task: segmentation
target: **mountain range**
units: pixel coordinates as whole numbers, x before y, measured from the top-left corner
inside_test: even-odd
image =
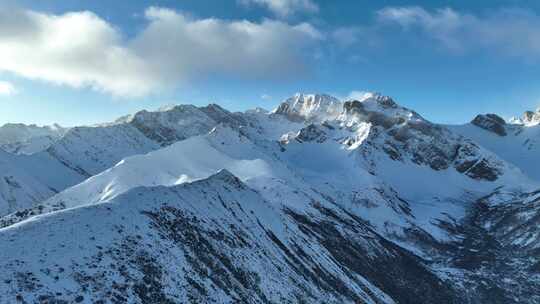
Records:
[[[12,124],[0,128],[0,274],[0,303],[505,303],[540,303],[540,111],[525,113],[522,118],[507,121],[495,114],[481,114],[465,125],[444,125],[430,122],[415,111],[398,105],[391,97],[369,92],[355,100],[341,100],[325,94],[298,94],[287,99],[271,112],[260,109],[232,113],[215,104],[201,107],[190,105],[171,106],[155,111],[141,111],[105,124],[67,128]]]

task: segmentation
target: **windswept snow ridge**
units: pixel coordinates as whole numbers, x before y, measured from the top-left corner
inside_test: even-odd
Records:
[[[358,100],[340,100],[324,94],[298,94],[286,100],[273,111],[254,110],[234,114],[216,105],[197,107],[189,105],[171,106],[154,112],[142,111],[108,124],[70,129],[43,151],[28,155],[0,152],[0,216],[0,268],[0,303],[73,303],[279,303],[540,303],[539,259],[538,202],[539,177],[520,159],[535,160],[534,148],[527,150],[519,144],[524,139],[533,148],[536,127],[531,122],[510,124],[494,114],[480,115],[468,126],[443,126],[428,121],[416,112],[398,105],[392,98],[375,93],[367,93]]]

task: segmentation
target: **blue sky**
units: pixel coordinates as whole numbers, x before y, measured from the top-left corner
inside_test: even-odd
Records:
[[[377,1],[255,0],[206,1],[200,0],[152,1],[6,0],[0,6],[0,123],[13,122],[48,124],[55,122],[68,126],[110,121],[119,116],[145,108],[150,110],[171,103],[191,103],[199,105],[215,102],[231,110],[243,110],[259,106],[271,109],[284,98],[297,92],[321,92],[346,97],[357,91],[376,91],[393,97],[401,104],[414,109],[430,120],[445,123],[460,123],[468,121],[477,113],[494,112],[509,117],[540,106],[540,89],[537,84],[540,70],[540,5],[525,1]]]

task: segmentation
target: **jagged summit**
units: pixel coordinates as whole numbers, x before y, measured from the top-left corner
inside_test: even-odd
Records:
[[[374,102],[384,107],[390,108],[394,108],[398,107],[398,106],[393,99],[389,96],[383,95],[382,93],[376,92],[366,92],[359,98],[349,98],[345,100],[348,101],[354,101],[354,100],[365,103]]]
[[[327,120],[336,118],[342,111],[343,103],[338,99],[329,95],[323,94],[306,94],[298,93],[287,99],[276,108],[273,112],[275,114],[280,114],[285,115],[292,120]]]
[[[535,110],[537,111],[526,111],[522,116],[521,121],[526,125],[538,125],[540,122],[540,108],[538,109]]]
[[[525,111],[520,118],[515,116],[508,119],[507,123],[511,125],[524,126],[528,127],[529,126],[535,126],[540,124],[540,108],[539,108],[534,111]]]
[[[144,120],[151,119],[151,117],[162,116],[169,114],[175,113],[190,112],[195,111],[199,108],[193,105],[189,105],[182,104],[178,105],[168,105],[161,107],[154,111],[145,110],[141,110],[133,114],[126,115],[119,118],[114,123],[130,123],[136,120]]]
[[[352,122],[368,122],[377,125],[381,125],[387,128],[397,124],[410,123],[430,123],[414,111],[398,105],[391,97],[376,93],[367,93],[359,100],[349,100],[344,102],[342,114],[339,116],[339,120],[351,123]]]
[[[383,117],[387,122],[422,121],[426,121],[417,113],[409,109],[399,106],[391,97],[380,94],[382,93],[367,92],[361,98],[341,100],[326,94],[303,94],[299,93],[287,99],[276,108],[272,113],[283,115],[293,121],[298,121],[319,122],[336,120],[345,121],[369,121],[370,119],[379,120]]]
[[[220,169],[219,171],[212,175],[207,178],[208,182],[219,181],[223,182],[230,185],[237,186],[241,186],[243,185],[241,180],[227,169]]]

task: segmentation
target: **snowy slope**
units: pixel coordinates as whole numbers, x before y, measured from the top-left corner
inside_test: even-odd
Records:
[[[67,134],[41,154],[49,155],[63,163],[74,170],[88,177],[98,173],[108,168],[118,162],[122,157],[141,153],[145,153],[158,148],[158,144],[145,137],[139,130],[128,124],[114,124],[116,125],[91,127],[76,127],[69,130]]]
[[[498,134],[480,127],[471,123],[471,124],[448,126],[452,130],[466,137],[470,138],[481,145],[497,154],[498,156],[520,168],[523,172],[532,178],[540,181],[540,162],[538,161],[540,153],[540,125],[507,124],[503,125],[505,132],[504,137]]]
[[[33,154],[8,157],[16,162],[19,170],[39,181],[41,185],[53,191],[43,192],[38,184],[30,183],[19,183],[25,195],[18,195],[14,200],[10,199],[10,208],[0,206],[0,210],[20,210],[50,197],[55,193],[77,184],[92,176],[112,167],[125,157],[149,152],[195,135],[205,134],[218,124],[237,125],[240,118],[216,105],[198,108],[190,105],[183,105],[152,112],[142,111],[128,117],[124,117],[113,123],[94,126],[75,127],[68,130],[44,150]],[[32,198],[36,192],[42,193],[38,200]],[[5,170],[0,163],[0,172]],[[6,213],[0,212],[0,216]]]
[[[513,246],[533,251],[540,249],[540,232],[538,228],[540,221],[540,191],[524,193],[511,192],[500,189],[481,199],[483,208],[481,211],[482,216],[479,216],[479,221],[484,228],[489,232],[495,235],[500,242],[508,246]]]
[[[192,136],[204,134],[208,132],[219,123],[235,124],[235,118],[232,113],[227,112],[216,105],[198,108],[190,105],[181,105],[170,108],[163,109],[153,112],[143,110],[133,115],[121,118],[114,123],[88,127],[79,127],[73,128],[59,141],[49,148],[45,153],[49,154],[63,162],[70,167],[88,176],[92,176],[109,168],[124,158],[133,155],[146,153]]]
[[[531,189],[538,186],[512,165],[508,164],[493,154],[443,127],[430,123],[411,110],[400,107],[387,97],[367,94],[364,100],[345,102],[343,114],[335,121],[309,125],[297,132],[282,138],[282,158],[315,188],[335,198],[343,206],[379,227],[381,233],[398,233],[404,227],[415,226],[429,232],[431,236],[443,241],[450,236],[438,225],[442,221],[452,222],[462,218],[475,200],[501,186],[520,189]]]
[[[147,154],[128,157],[104,172],[88,179],[82,183],[66,190],[49,200],[49,204],[64,203],[68,208],[88,203],[96,203],[109,200],[133,188],[141,186],[155,186],[159,185],[168,186],[189,182],[209,177],[221,169],[227,169],[245,181],[257,178],[272,177],[272,166],[262,159],[254,158],[242,158],[237,155],[229,155],[223,152],[223,145],[241,145],[246,141],[245,150],[253,149],[247,138],[243,138],[239,133],[227,127],[221,125],[207,135],[195,136],[164,148]]]
[[[22,141],[13,142],[1,145],[0,148],[5,151],[16,154],[25,154],[27,155],[36,153],[45,150],[57,141],[60,137],[46,136],[42,136],[38,137],[33,137],[30,139]]]
[[[46,149],[69,130],[58,125],[40,127],[35,125],[15,124],[6,124],[0,127],[0,148],[10,153],[25,154],[32,154]]]
[[[384,235],[403,235],[405,230],[413,228],[429,231],[432,236],[440,240],[447,240],[450,236],[437,225],[441,221],[454,221],[462,217],[472,201],[503,185],[524,187],[531,182],[517,170],[495,156],[441,127],[431,124],[412,111],[398,106],[389,98],[374,94],[361,101],[362,108],[351,102],[345,103],[346,110],[332,121],[315,124],[298,123],[287,114],[273,113],[248,113],[242,118],[249,124],[239,129],[220,125],[207,135],[196,136],[151,153],[126,158],[113,167],[55,196],[45,203],[50,209],[54,206],[70,207],[106,201],[135,187],[160,185],[169,186],[204,178],[220,169],[228,169],[272,202],[281,202],[285,196],[290,200],[297,196],[294,192],[311,193],[323,193],[342,207],[371,223]],[[474,175],[477,164],[485,164],[485,171],[493,170],[497,175],[485,177]],[[467,170],[459,170],[466,163]]]
[[[0,243],[4,249],[0,254],[0,267],[4,275],[0,285],[0,296],[5,303],[16,299],[32,302],[40,300],[91,303],[99,299],[128,303],[234,303],[281,303],[285,302],[338,303],[429,303],[435,299],[440,303],[456,303],[460,297],[453,287],[440,280],[418,259],[381,238],[360,221],[335,208],[313,205],[309,210],[279,209],[274,207],[228,172],[222,171],[208,179],[172,187],[136,188],[107,203],[72,209],[39,217],[0,231]],[[35,242],[46,237],[48,242]]]
[[[411,110],[400,106],[387,96],[369,93],[360,100],[341,101],[322,94],[296,94],[271,112],[257,110],[234,114],[212,104],[206,107],[174,106],[154,112],[143,111],[105,125],[74,128],[47,150],[33,155],[6,155],[21,164],[16,167],[18,175],[31,177],[21,200],[28,201],[27,207],[0,219],[0,242],[10,242],[11,250],[0,255],[0,267],[12,276],[2,289],[19,292],[29,302],[40,295],[47,299],[90,302],[104,294],[117,296],[120,302],[144,303],[148,294],[162,302],[239,302],[392,303],[523,303],[537,303],[530,291],[540,286],[534,279],[522,290],[511,286],[531,274],[529,267],[536,262],[519,257],[536,244],[536,200],[529,200],[521,206],[504,203],[485,203],[486,197],[526,197],[540,186],[495,150],[473,140],[459,128],[433,124]],[[500,133],[500,120],[493,115],[476,120],[474,127],[502,138],[511,134],[509,125]],[[29,198],[35,183],[60,192],[44,194],[45,199],[39,205]],[[29,252],[33,238],[42,238],[46,232],[51,241],[35,247],[25,260],[14,259],[15,251]],[[520,229],[521,220],[506,224],[506,215],[525,220],[527,230]],[[503,268],[515,262],[525,266],[510,272]],[[105,266],[124,261],[125,268],[117,269]],[[52,268],[62,267],[66,273],[50,275]],[[500,294],[484,288],[485,284],[497,286]],[[504,273],[509,279],[500,283],[496,273]],[[503,228],[488,230],[488,220]],[[18,274],[13,265],[22,266],[23,274]],[[508,246],[521,245],[514,253]],[[504,231],[516,231],[506,239]],[[269,275],[262,278],[253,274],[262,272]],[[40,226],[51,227],[42,233]],[[519,239],[524,232],[531,237]]]
[[[0,150],[0,178],[0,215],[2,215],[30,207],[41,202],[54,194],[55,192],[22,169],[19,162],[17,162],[13,156]]]
[[[316,145],[301,153],[304,159],[321,163],[321,157],[326,157],[325,162],[329,168],[334,168],[335,176],[317,167],[311,166],[312,170],[320,172],[316,175],[305,172],[303,164],[296,162],[293,150],[285,149],[276,142],[262,143],[251,139],[236,130],[220,125],[207,135],[193,137],[149,154],[126,158],[110,169],[60,193],[46,202],[47,206],[79,206],[83,204],[107,201],[128,190],[138,186],[173,185],[205,178],[217,171],[224,168],[232,172],[249,185],[256,189],[270,201],[281,204],[285,197],[291,205],[296,197],[302,200],[303,196],[294,193],[299,191],[314,195],[323,189],[327,196],[339,197],[340,204],[359,214],[366,212],[370,214],[369,219],[383,226],[385,222],[393,220],[394,224],[409,227],[406,219],[408,207],[406,202],[400,200],[393,190],[362,169],[354,171],[349,169],[355,166],[354,162],[339,145],[329,146],[319,151]],[[369,198],[373,201],[365,208],[359,207],[353,208],[355,202],[360,202]],[[332,189],[326,185],[333,179],[344,182],[334,182]],[[309,151],[317,152],[319,157],[311,155]]]
[[[24,209],[41,202],[58,192],[81,182],[87,178],[111,166],[118,161],[117,157],[123,153],[129,155],[147,151],[160,146],[149,141],[140,143],[145,137],[136,130],[129,132],[124,131],[132,129],[120,126],[112,126],[107,128],[93,129],[89,127],[71,128],[65,135],[46,150],[29,155],[1,154],[4,161],[0,163],[0,171],[5,172],[11,167],[15,168],[19,172],[30,178],[20,180],[17,190],[25,195],[19,195],[9,201],[9,208],[5,208],[6,204],[2,204],[4,208],[0,208],[4,212],[0,213],[4,215],[6,211],[12,212]],[[138,138],[129,141],[133,133],[137,134]],[[34,193],[42,193],[36,199]],[[41,191],[44,187],[48,191]]]

